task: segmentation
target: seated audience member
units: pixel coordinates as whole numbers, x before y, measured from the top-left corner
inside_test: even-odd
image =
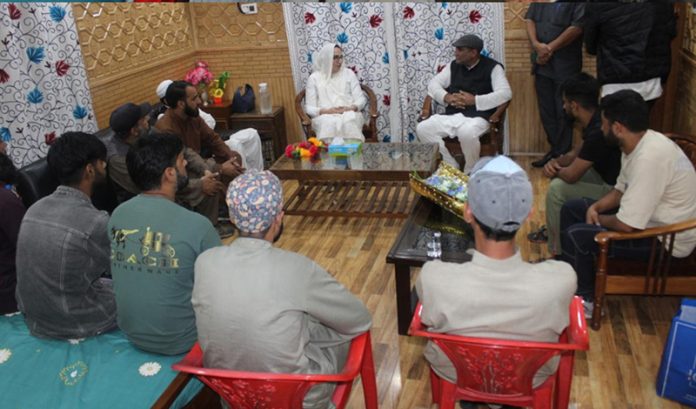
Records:
[[[183,144],[177,136],[169,134],[153,134],[138,139],[129,149],[126,159],[129,174],[141,193],[115,209],[108,225],[111,236],[111,268],[118,309],[118,324],[130,341],[143,350],[169,355],[187,352],[194,344],[197,338],[194,313],[191,303],[194,261],[204,250],[222,244],[212,224],[205,218],[176,204],[174,200],[177,191],[187,184],[186,163]]]
[[[530,240],[537,242],[548,241],[549,252],[553,255],[560,255],[560,209],[567,200],[584,197],[596,200],[611,190],[621,169],[619,146],[608,145],[601,131],[601,118],[598,110],[599,94],[599,83],[588,74],[581,73],[563,82],[561,89],[564,109],[568,115],[580,122],[583,128],[583,141],[570,152],[546,163],[543,172],[545,176],[551,178],[546,197],[546,227],[529,235]]]
[[[622,90],[603,98],[600,104],[602,130],[609,143],[618,145],[622,153],[620,173],[612,190],[596,201],[584,198],[567,201],[561,210],[561,231],[562,259],[568,261],[574,268],[578,277],[578,294],[584,297],[586,315],[592,314],[595,285],[595,259],[598,253],[598,246],[594,239],[595,235],[602,231],[636,232],[651,227],[667,225],[696,218],[696,171],[680,147],[662,134],[649,129],[649,108],[641,96],[633,90]],[[653,239],[635,239],[612,242],[611,254],[618,258],[648,259]],[[673,255],[677,257],[686,257],[696,248],[696,231],[692,230],[675,235]]]
[[[139,138],[148,135],[150,128],[148,120],[151,109],[149,102],[138,105],[131,103],[126,103],[111,113],[109,125],[115,133],[106,140],[108,176],[113,182],[119,204],[139,193],[139,189],[135,185],[129,176],[126,164],[126,155],[130,146]]]
[[[438,103],[446,106],[445,115],[434,115],[419,123],[416,130],[418,138],[421,142],[438,143],[440,153],[444,161],[458,168],[459,166],[444,144],[443,138],[456,136],[459,140],[465,159],[464,171],[468,174],[479,158],[480,152],[479,137],[489,130],[488,119],[498,107],[511,99],[512,93],[502,65],[498,62],[480,54],[484,43],[477,35],[468,34],[455,41],[452,45],[455,49],[455,59],[433,78],[428,85],[428,94]]]
[[[422,321],[429,331],[465,336],[548,342],[557,342],[560,335],[569,323],[569,306],[576,288],[576,276],[571,267],[563,262],[550,260],[535,264],[524,262],[514,240],[517,231],[530,214],[533,199],[532,186],[524,171],[515,163],[504,155],[493,158],[483,158],[474,166],[469,185],[468,205],[463,217],[473,227],[476,250],[471,261],[463,264],[449,263],[436,260],[425,263],[416,284],[417,293],[422,303]],[[431,342],[425,348],[425,357],[438,375],[451,382],[456,382],[456,374],[453,364],[435,344]],[[556,368],[558,360],[551,360],[541,368],[534,378],[534,386],[541,384]]]
[[[17,277],[17,288],[16,293],[19,310],[24,313],[28,328],[36,336],[67,339],[94,336],[116,327],[116,307],[111,282],[101,278],[109,274],[109,240],[107,232],[108,214],[95,208],[89,199],[95,186],[106,181],[106,147],[96,136],[79,132],[69,132],[64,134],[51,145],[47,155],[48,168],[59,180],[60,184],[54,193],[39,200],[28,209],[22,222],[18,238],[16,263]]]
[[[214,131],[207,126],[199,116],[200,97],[195,87],[184,81],[176,81],[167,87],[165,98],[169,107],[158,121],[155,126],[159,131],[173,134],[179,137],[187,148],[184,153],[187,163],[187,170],[191,178],[190,186],[177,193],[177,200],[209,218],[214,226],[218,226],[218,216],[219,202],[224,195],[225,186],[219,179],[221,175],[226,182],[242,173],[241,159],[238,153],[231,150]],[[206,161],[200,157],[201,147],[207,147],[215,158]]]
[[[207,367],[228,368],[245,371],[289,373],[336,373],[342,370],[351,340],[371,327],[371,316],[362,303],[320,266],[304,256],[274,247],[272,243],[280,234],[283,215],[282,188],[278,179],[271,172],[247,172],[233,181],[228,189],[228,202],[230,217],[240,230],[240,237],[229,245],[208,250],[196,260],[194,286],[192,302],[196,313],[199,341],[204,352],[204,362]],[[312,389],[305,398],[304,408],[326,408],[333,389],[332,385],[321,385]]]
[[[17,239],[22,219],[25,213],[25,208],[19,197],[14,190],[14,184],[16,176],[16,170],[12,161],[5,153],[0,152],[0,315],[18,311],[15,297],[16,279],[15,260]]]
[[[326,43],[315,55],[313,72],[308,79],[306,87],[305,102],[305,111],[312,119],[312,128],[319,139],[330,142],[335,138],[356,139],[364,141],[364,136],[362,130],[364,122],[362,111],[367,102],[357,77],[353,71],[345,67],[343,51],[339,46],[332,43]]]
[[[248,169],[263,170],[263,161],[261,141],[260,136],[257,130],[252,128],[248,128],[232,133],[224,143],[231,149],[240,153],[242,161],[242,167]],[[161,102],[160,108],[155,112],[153,112],[155,119],[159,120],[164,114],[168,107],[165,99],[167,88],[174,82],[171,80],[164,80],[157,86],[156,93]],[[199,115],[210,129],[214,130],[216,126],[216,121],[214,117],[204,111],[199,107]]]

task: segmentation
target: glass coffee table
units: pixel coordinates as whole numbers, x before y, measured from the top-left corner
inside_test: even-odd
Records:
[[[386,258],[387,263],[394,264],[395,270],[396,299],[397,311],[398,334],[407,335],[415,306],[412,295],[411,272],[411,267],[422,267],[425,262],[432,259],[427,256],[428,244],[434,232],[440,232],[442,253],[440,259],[447,262],[461,263],[472,260],[469,251],[474,245],[473,232],[470,225],[460,218],[452,214],[425,198],[419,197],[412,211],[396,239]]]
[[[407,143],[363,143],[361,152],[347,157],[334,157],[323,151],[317,160],[287,158],[283,156],[269,169],[282,180],[298,180],[298,186],[285,202],[284,212],[288,215],[319,216],[407,218],[416,195],[411,191],[408,180],[410,172],[415,171],[422,177],[426,177],[436,170],[439,156],[437,144]]]

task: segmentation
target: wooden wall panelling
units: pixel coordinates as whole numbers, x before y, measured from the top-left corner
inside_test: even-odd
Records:
[[[683,5],[683,7],[684,22],[681,50],[679,54],[679,69],[677,73],[679,91],[676,96],[673,127],[674,131],[694,135],[696,135],[696,96],[694,90],[696,90],[696,14],[693,14],[693,5]],[[686,93],[681,90],[688,90]]]
[[[96,119],[100,128],[107,127],[111,111],[121,104],[127,102],[156,101],[155,89],[160,80],[180,77],[191,63],[194,50],[191,22],[187,6],[183,4],[107,3],[75,3],[73,7],[78,33],[92,94]]]

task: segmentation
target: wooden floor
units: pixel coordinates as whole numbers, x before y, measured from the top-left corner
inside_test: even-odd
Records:
[[[285,219],[284,233],[277,246],[303,254],[315,260],[362,300],[373,315],[372,339],[375,358],[380,408],[388,409],[429,408],[431,404],[427,365],[422,356],[424,341],[397,335],[393,267],[385,263],[386,255],[401,226],[402,220],[386,219],[314,218],[288,215]],[[590,331],[591,351],[577,354],[571,397],[571,408],[596,409],[630,408],[634,409],[687,408],[674,402],[657,397],[655,393],[655,379],[671,320],[679,305],[679,297],[645,297],[609,296],[608,311],[600,331]],[[522,157],[515,159],[529,172],[535,191],[535,209],[533,217],[518,234],[517,241],[525,260],[534,260],[546,256],[546,248],[526,242],[526,233],[544,223],[544,196],[548,183],[539,170],[530,168],[529,163],[536,158]],[[362,391],[359,386],[353,391],[349,407],[353,409],[362,408]],[[294,190],[293,182],[286,182],[285,191]]]

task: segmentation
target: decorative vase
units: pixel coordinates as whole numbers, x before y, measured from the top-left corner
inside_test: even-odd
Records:
[[[208,95],[207,90],[203,89],[200,93],[200,97],[202,102],[204,106],[208,106],[209,102],[208,99]]]

